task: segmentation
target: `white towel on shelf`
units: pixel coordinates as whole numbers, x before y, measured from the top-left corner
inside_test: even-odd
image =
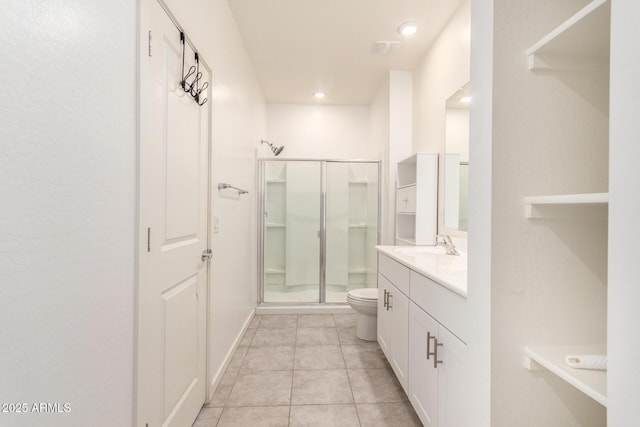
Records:
[[[603,370],[607,370],[607,355],[567,355],[565,358],[565,362],[569,367],[579,369]]]

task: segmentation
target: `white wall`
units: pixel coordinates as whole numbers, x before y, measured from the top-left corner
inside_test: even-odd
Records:
[[[14,426],[126,426],[132,424],[133,398],[136,190],[136,69],[137,3],[123,0],[85,2],[80,0],[31,2],[4,0],[0,17],[0,42],[3,46],[0,67],[3,83],[0,92],[0,321],[2,379],[0,383],[0,403],[70,403],[70,413],[0,414],[0,424]]]
[[[413,148],[415,152],[444,152],[445,128],[445,103],[448,98],[470,80],[470,1],[466,0],[461,6],[438,36],[413,74],[414,80],[414,103],[413,120],[414,131]],[[470,90],[474,90],[472,81]]]
[[[473,396],[468,408],[476,427],[489,427],[491,423],[491,282],[492,238],[492,196],[493,80],[493,46],[494,42],[493,7],[494,0],[473,0],[471,7],[471,90],[473,101],[470,110],[470,134],[469,153],[470,159],[469,178],[468,223],[468,317],[470,324],[474,326],[474,333],[469,335],[468,354],[473,355],[469,361],[469,396]]]
[[[394,244],[394,211],[389,211],[390,199],[389,187],[390,177],[390,167],[388,158],[389,154],[389,110],[390,84],[388,76],[382,82],[378,91],[374,97],[370,105],[370,109],[367,152],[369,158],[382,161],[382,170],[380,179],[380,183],[382,190],[381,226],[381,236],[382,244]]]
[[[640,2],[612,1],[610,123],[610,163],[609,172],[610,194],[609,214],[608,309],[608,426],[613,427],[640,425],[640,413],[637,407],[640,397],[640,369],[637,356],[640,351],[640,336],[635,329],[640,322],[640,313],[637,308],[640,300],[640,288],[637,284],[640,273],[640,265],[637,260],[637,247],[640,237],[637,215],[640,210],[638,162],[640,158],[640,128],[638,120],[640,113],[640,85],[638,79],[640,72],[640,60],[637,54],[637,41],[640,37],[640,28],[637,24],[637,18],[640,14]]]
[[[226,0],[200,0],[186,5],[179,0],[171,0],[167,3],[208,64],[213,69],[212,126],[212,169],[213,216],[219,217],[220,232],[212,235],[213,260],[212,264],[210,341],[211,346],[210,367],[213,383],[219,381],[219,373],[236,339],[257,301],[257,258],[255,160],[255,152],[265,132],[264,100],[235,22]],[[238,197],[236,192],[217,190],[217,182],[224,182],[249,190],[249,194]]]
[[[397,176],[397,163],[412,155],[413,119],[413,80],[411,72],[391,71],[389,75],[389,138],[388,155],[385,160],[386,166],[389,171],[388,180],[382,183],[388,187],[385,193],[388,197],[384,200],[383,211],[387,212],[387,220],[384,232],[385,237],[391,235],[391,239],[384,242],[386,244],[395,244],[395,219]]]
[[[523,196],[608,191],[608,103],[599,95],[608,88],[608,76],[586,72],[536,73],[528,70],[523,52],[545,34],[586,4],[581,0],[556,1],[552,0],[526,1],[494,0],[494,64],[492,175],[492,211],[491,251],[492,261],[492,425],[496,427],[520,425],[542,425],[550,427],[601,426],[605,423],[606,409],[547,371],[529,372],[523,368],[523,347],[529,344],[605,344],[607,319],[607,225],[604,219],[561,219],[529,220],[524,217]]]
[[[352,159],[367,159],[367,144],[369,120],[369,106],[355,106],[284,104],[267,104],[267,131],[263,138],[277,146],[286,146],[278,158]],[[273,156],[268,146],[264,144],[260,152],[261,157],[269,158]]]

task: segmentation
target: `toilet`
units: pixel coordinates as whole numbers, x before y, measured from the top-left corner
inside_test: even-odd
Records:
[[[352,308],[358,313],[356,333],[356,337],[363,340],[372,341],[377,341],[377,316],[378,292],[378,288],[362,288],[352,290],[347,293],[347,301]]]

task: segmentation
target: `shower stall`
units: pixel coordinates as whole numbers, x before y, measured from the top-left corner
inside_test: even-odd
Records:
[[[268,305],[346,303],[346,293],[352,289],[377,286],[376,273],[377,259],[375,247],[380,238],[380,165],[379,161],[339,160],[258,159],[259,190],[259,304]]]

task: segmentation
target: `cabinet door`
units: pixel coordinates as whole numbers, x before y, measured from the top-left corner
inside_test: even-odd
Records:
[[[394,286],[392,285],[390,298],[388,298],[391,316],[390,322],[391,340],[391,358],[389,359],[392,367],[397,377],[406,393],[408,390],[408,361],[409,327],[408,323],[409,313],[409,298],[401,292]]]
[[[392,285],[385,277],[378,273],[378,299],[377,332],[377,339],[380,346],[388,360],[391,360],[390,347],[391,342],[389,334],[390,322],[389,323],[390,313],[386,308],[385,299],[386,301],[385,294],[391,289]]]
[[[438,426],[443,427],[465,427],[473,424],[468,418],[468,388],[467,361],[468,357],[467,346],[449,331],[440,324],[438,335],[438,343],[443,345],[438,347],[438,359],[444,362],[438,365],[438,392],[439,396],[438,411]]]
[[[429,332],[432,337],[437,338],[439,325],[434,319],[412,302],[409,302],[409,370],[411,374],[409,381],[409,398],[416,412],[425,427],[434,427],[438,425],[438,377],[442,364],[436,370],[433,363],[433,356],[427,357],[427,336]],[[433,351],[434,339],[431,339],[429,345],[431,351]]]

